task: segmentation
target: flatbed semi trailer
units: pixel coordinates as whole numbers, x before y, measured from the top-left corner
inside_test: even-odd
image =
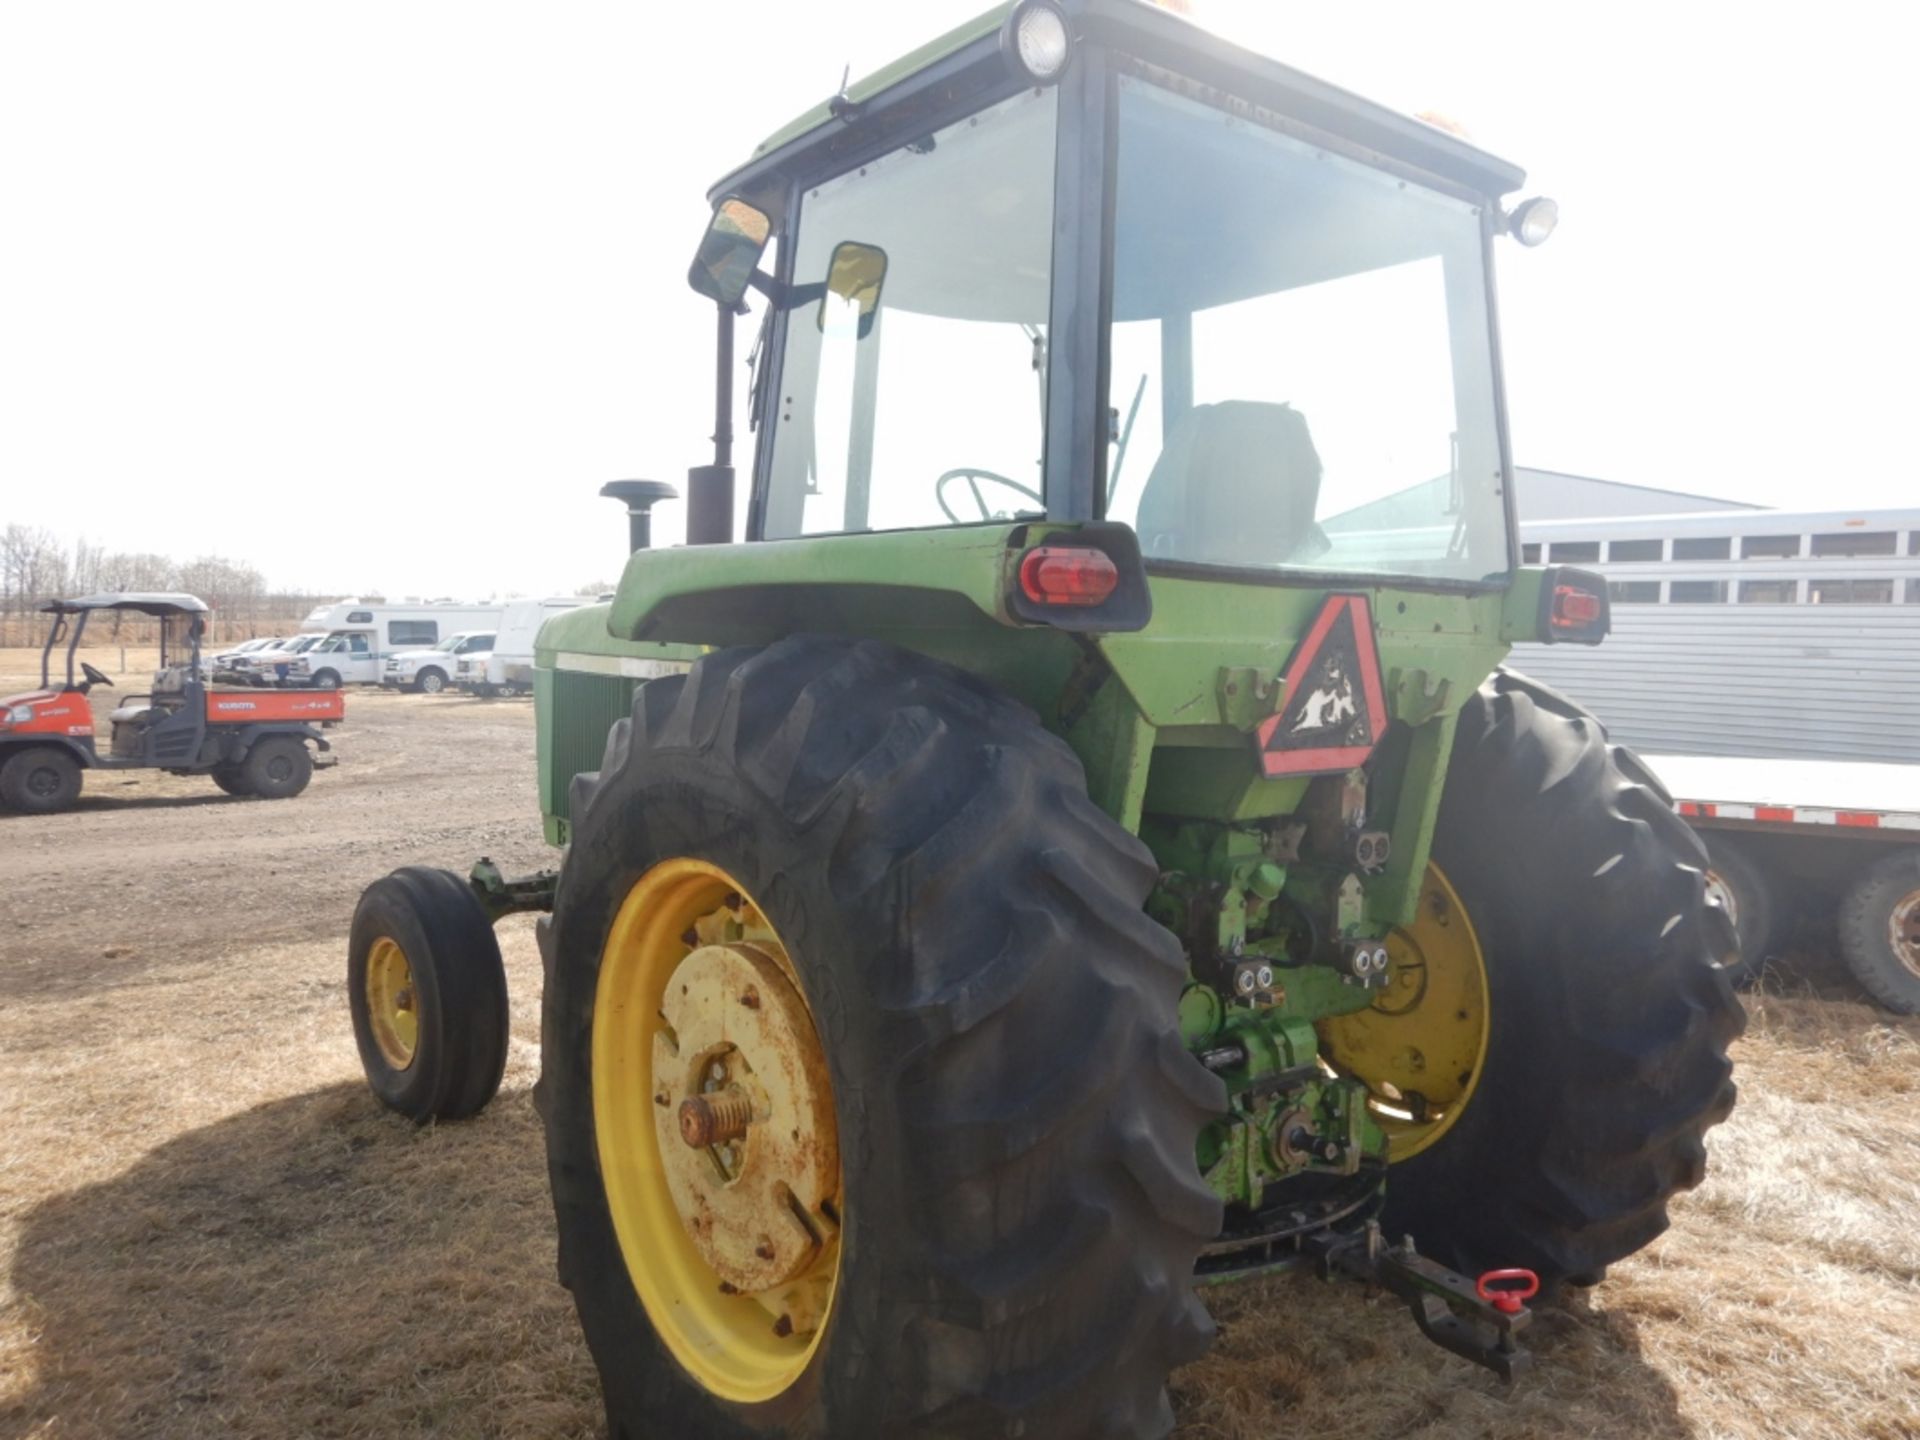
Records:
[[[1920,765],[1907,764],[1688,755],[1648,755],[1647,761],[1666,784],[1681,815],[1703,836],[1712,861],[1708,887],[1732,914],[1740,940],[1740,968],[1755,974],[1790,933],[1789,918],[1805,904],[1827,900],[1835,902],[1840,953],[1857,981],[1883,1006],[1902,1014],[1920,1013]]]

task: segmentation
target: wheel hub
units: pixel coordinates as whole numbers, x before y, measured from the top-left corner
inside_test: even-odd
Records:
[[[748,941],[701,945],[686,956],[670,977],[660,1012],[668,1024],[654,1035],[654,1115],[668,1186],[689,1239],[721,1280],[750,1295],[775,1289],[796,1279],[816,1258],[826,1240],[813,1217],[823,1201],[830,1203],[840,1169],[828,1081],[809,1015],[772,948]]]
[[[1388,984],[1369,1009],[1321,1021],[1321,1035],[1336,1066],[1366,1084],[1371,1112],[1390,1138],[1390,1160],[1405,1160],[1436,1142],[1464,1111],[1478,1082],[1488,1042],[1488,988],[1483,956],[1473,926],[1457,895],[1436,866],[1428,866],[1412,924],[1393,930],[1386,943],[1391,962]]]
[[[1908,970],[1920,976],[1920,890],[1914,890],[1892,907],[1889,923],[1891,946],[1895,955]]]
[[[390,937],[382,936],[375,940],[368,956],[365,981],[369,1023],[372,1036],[385,1061],[397,1071],[411,1067],[418,1047],[418,1012],[410,965],[403,949]]]

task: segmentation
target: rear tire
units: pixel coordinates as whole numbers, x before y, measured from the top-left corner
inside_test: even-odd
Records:
[[[1738,941],[1737,958],[1725,965],[1730,978],[1737,985],[1749,984],[1760,977],[1771,954],[1776,931],[1776,899],[1769,879],[1735,839],[1723,833],[1709,833],[1700,835],[1708,856],[1707,887],[1709,897],[1721,899],[1734,925]],[[1724,891],[1724,896],[1715,896],[1716,887]]]
[[[1879,859],[1849,888],[1840,904],[1838,918],[1841,951],[1851,973],[1881,1006],[1900,1014],[1920,1014],[1920,846],[1908,845]]]
[[[15,750],[0,767],[0,802],[15,810],[32,814],[48,814],[66,810],[76,804],[82,787],[81,767],[66,750],[55,746],[37,745]]]
[[[1432,1147],[1391,1168],[1384,1223],[1394,1234],[1412,1234],[1423,1252],[1468,1273],[1500,1265],[1533,1268],[1549,1294],[1563,1283],[1589,1284],[1668,1227],[1667,1201],[1705,1176],[1705,1132],[1729,1114],[1736,1095],[1726,1048],[1744,1027],[1744,1014],[1719,963],[1735,943],[1725,913],[1704,903],[1704,850],[1637,756],[1610,744],[1596,719],[1546,687],[1502,669],[1483,685],[1461,715],[1441,804],[1433,856],[1459,895],[1480,940],[1487,975],[1490,1033],[1485,1061],[1466,1110]]]
[[[287,735],[269,735],[258,740],[251,746],[240,767],[242,781],[250,793],[265,799],[282,799],[296,797],[307,787],[313,771],[312,758],[303,739]]]
[[[416,1122],[465,1118],[478,1112],[498,1092],[510,1039],[507,985],[497,938],[485,911],[465,880],[446,870],[407,866],[369,885],[357,905],[350,934],[348,990],[354,1032],[369,1087],[384,1106]]]
[[[211,778],[217,787],[229,795],[237,797],[250,797],[254,793],[248,784],[242,765],[229,763],[215,766],[209,773]]]
[[[978,1435],[1160,1437],[1172,1427],[1164,1375],[1204,1350],[1213,1329],[1191,1283],[1199,1248],[1218,1233],[1222,1206],[1201,1184],[1193,1156],[1201,1124],[1224,1107],[1224,1089],[1181,1046],[1175,1009],[1185,969],[1178,943],[1140,908],[1157,872],[1149,851],[1090,802],[1078,759],[1022,706],[958,670],[881,644],[801,635],[760,650],[725,650],[638,689],[632,718],[612,728],[601,772],[574,781],[572,849],[541,945],[548,964],[538,1105],[545,1124],[563,1281],[572,1291],[603,1382],[611,1438]],[[640,879],[676,858],[705,862],[739,878],[786,941],[822,1040],[844,1168],[836,1291],[816,1344],[768,1399],[724,1399],[675,1360],[650,1320],[615,1230],[597,1143],[594,1080],[596,990],[613,918]]]

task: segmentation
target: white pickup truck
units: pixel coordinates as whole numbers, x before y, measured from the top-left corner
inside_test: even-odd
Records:
[[[491,630],[475,630],[450,635],[432,648],[403,651],[386,657],[380,680],[382,688],[400,688],[432,694],[438,694],[452,683],[461,657],[491,650],[496,634]]]

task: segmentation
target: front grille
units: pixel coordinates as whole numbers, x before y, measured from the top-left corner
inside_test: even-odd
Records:
[[[575,775],[599,770],[609,729],[616,721],[630,715],[636,679],[564,670],[540,670],[536,672],[537,721],[541,737],[540,801],[544,816],[568,820],[569,788]]]

